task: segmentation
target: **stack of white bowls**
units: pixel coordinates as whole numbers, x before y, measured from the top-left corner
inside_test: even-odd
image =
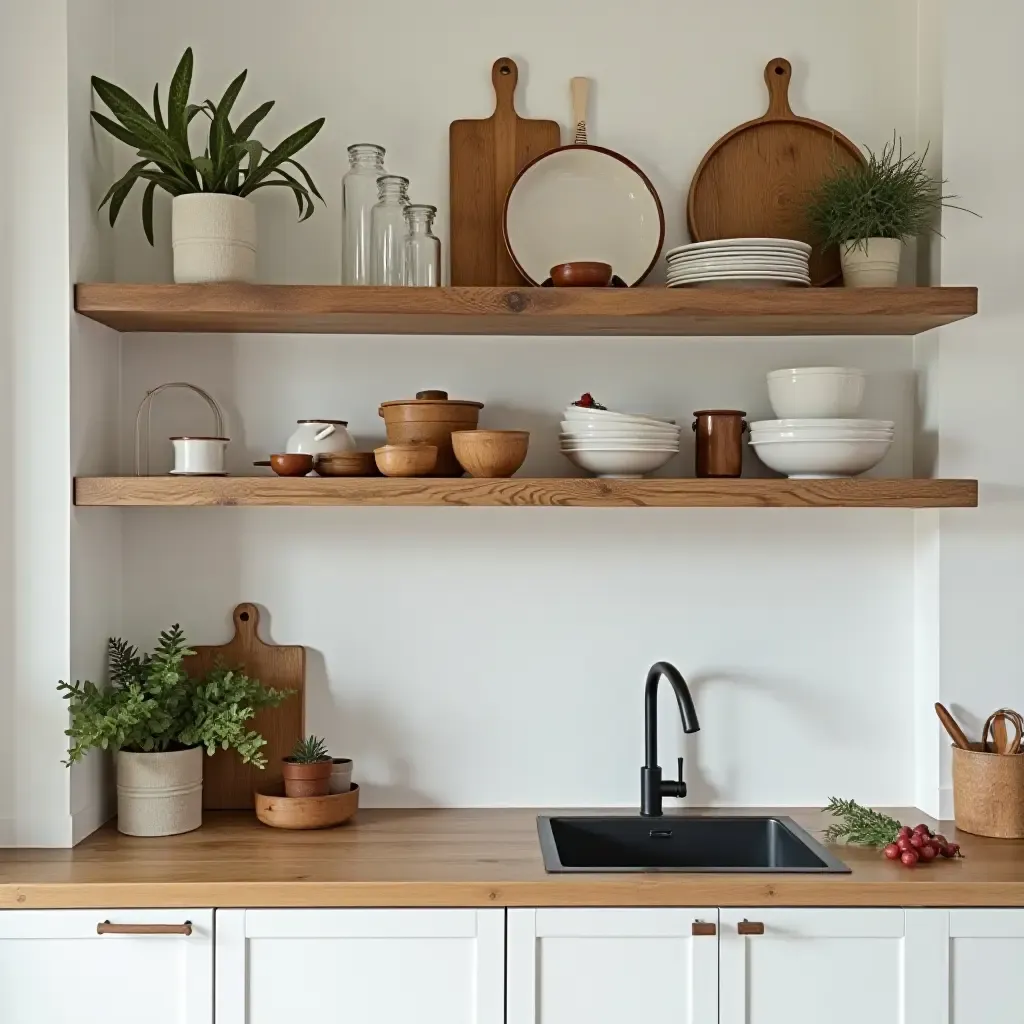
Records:
[[[750,445],[766,466],[791,478],[827,478],[855,476],[872,468],[885,457],[894,439],[894,421],[859,419],[854,418],[862,403],[865,387],[865,373],[860,369],[837,367],[805,367],[778,370],[768,374],[769,399],[778,419],[751,422]]]
[[[810,285],[809,264],[811,246],[796,240],[761,238],[737,238],[688,244],[669,250],[666,255],[668,267],[667,280],[669,287],[797,287]]]
[[[680,428],[671,421],[607,410],[570,405],[564,412],[561,424],[560,445],[562,453],[578,467],[599,477],[616,478],[638,478],[662,468],[678,453],[680,445]]]

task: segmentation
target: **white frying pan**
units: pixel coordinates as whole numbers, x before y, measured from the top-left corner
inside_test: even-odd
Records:
[[[634,163],[616,152],[587,144],[586,123],[589,79],[576,77],[571,82],[575,131],[574,144],[549,151],[525,166],[513,182],[504,204],[503,231],[505,242],[514,264],[531,285],[541,285],[549,276],[550,268],[565,262],[598,261],[612,265],[613,273],[629,286],[639,284],[654,269],[664,240],[665,222],[661,202],[651,181]]]

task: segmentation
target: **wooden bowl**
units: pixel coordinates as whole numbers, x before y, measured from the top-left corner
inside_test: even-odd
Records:
[[[530,434],[524,431],[484,430],[454,431],[452,438],[454,453],[459,463],[472,477],[485,478],[509,478],[522,466],[527,454]]]
[[[562,264],[551,268],[550,275],[553,284],[557,287],[607,287],[612,279],[613,267],[607,263],[586,261],[576,261]]]
[[[270,463],[271,467],[277,475],[285,477],[301,477],[312,471],[314,464],[313,456],[308,454],[289,454],[274,454],[270,456]]]
[[[475,429],[483,403],[466,400],[451,400],[445,391],[420,391],[415,399],[390,401],[381,404],[379,414],[385,421],[388,445],[399,445],[418,443],[434,445],[439,449],[436,465],[430,475],[442,477],[457,477],[463,474],[452,450],[451,435],[454,430]]]
[[[416,444],[390,444],[377,449],[374,453],[376,464],[382,474],[389,477],[418,477],[430,475],[436,467],[438,455],[437,445]]]
[[[278,782],[255,794],[255,809],[258,819],[268,826],[287,829],[320,829],[338,826],[351,818],[357,812],[359,801],[359,787],[355,783],[348,792],[317,797],[291,798],[284,796],[282,783]]]
[[[373,451],[363,452],[326,453],[320,455],[316,458],[315,465],[316,472],[321,476],[332,477],[359,476],[379,476]]]

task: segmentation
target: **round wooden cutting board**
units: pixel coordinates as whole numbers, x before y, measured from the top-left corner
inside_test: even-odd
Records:
[[[688,229],[694,242],[737,237],[774,237],[794,239],[814,244],[816,240],[805,213],[811,191],[836,168],[864,164],[864,157],[853,143],[830,126],[793,114],[788,96],[793,67],[787,59],[775,58],[766,65],[765,75],[770,101],[765,116],[742,124],[720,139],[704,157],[691,184],[687,206]],[[816,247],[809,262],[812,285],[825,285],[839,278],[841,271],[836,247],[822,251]]]

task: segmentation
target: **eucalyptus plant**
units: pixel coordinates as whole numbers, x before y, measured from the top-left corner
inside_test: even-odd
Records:
[[[837,166],[812,194],[807,211],[809,219],[824,246],[853,241],[863,248],[869,238],[887,238],[905,240],[930,232],[938,233],[935,215],[942,207],[972,212],[952,203],[960,197],[943,194],[944,180],[935,180],[925,168],[928,148],[919,157],[914,153],[904,154],[902,140],[895,135],[879,154],[866,147],[867,162],[853,166]]]
[[[96,110],[91,113],[96,122],[112,136],[134,149],[139,160],[109,188],[99,207],[109,206],[109,221],[113,227],[123,204],[138,181],[147,182],[142,203],[143,226],[149,243],[153,244],[153,211],[155,190],[159,187],[173,196],[197,193],[217,193],[247,197],[260,188],[279,185],[290,189],[296,199],[300,222],[309,218],[314,210],[313,196],[324,201],[311,176],[294,157],[314,139],[326,121],[323,117],[311,122],[268,151],[252,134],[274,106],[274,101],[266,101],[233,126],[230,115],[248,74],[245,70],[231,82],[218,104],[208,99],[199,104],[189,103],[193,69],[193,51],[186,48],[168,88],[166,120],[161,105],[159,84],[154,85],[152,114],[122,88],[95,76],[91,79],[93,90],[114,115],[115,120]],[[202,155],[193,156],[188,133],[192,121],[201,114],[209,123],[208,137]]]
[[[242,672],[219,665],[199,678],[189,678],[183,662],[195,652],[189,649],[181,628],[177,624],[162,633],[152,655],[140,655],[137,649],[121,639],[108,640],[110,686],[102,689],[91,682],[59,683],[58,688],[69,702],[70,716],[68,766],[82,758],[87,751],[95,748],[154,753],[203,745],[210,756],[218,749],[235,749],[243,761],[264,769],[267,761],[261,751],[267,740],[246,726],[260,708],[278,705],[293,692],[268,688]]]

